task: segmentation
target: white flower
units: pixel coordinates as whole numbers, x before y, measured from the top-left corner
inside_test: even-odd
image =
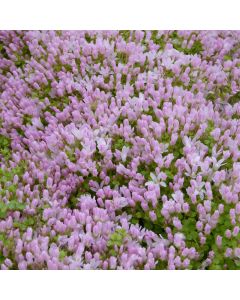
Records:
[[[98,148],[102,146],[106,146],[106,143],[105,139],[100,137],[101,138],[97,138],[96,140]]]
[[[83,143],[80,144],[82,145],[84,150],[89,156],[94,153],[94,149],[95,150],[93,146],[94,145],[92,145],[87,142]]]
[[[178,233],[175,234],[176,237],[180,239],[185,240],[185,237],[183,233],[178,232]]]
[[[152,181],[149,181],[145,183],[146,186],[154,184],[159,185],[165,187],[166,187],[166,183],[160,179],[163,179],[163,173],[160,172],[157,176],[153,173],[150,173],[150,178],[151,176]]]
[[[93,131],[93,134],[95,138],[99,136],[100,130],[101,129],[97,129]]]
[[[98,147],[100,151],[100,148],[107,149],[109,148],[110,143],[110,139],[107,139],[103,137],[98,137],[100,138],[96,138],[97,147]]]
[[[204,194],[207,193],[203,190],[200,190],[199,193],[200,199],[203,200],[204,198]]]
[[[184,145],[188,148],[190,148],[194,145],[195,141],[195,140],[188,137],[189,136],[184,136],[183,141]]]
[[[80,130],[76,128],[75,128],[74,129],[73,128],[71,132],[77,139],[81,140],[79,139],[82,139],[83,135],[83,132]]]
[[[191,164],[194,165],[199,165],[200,161],[201,158],[199,154],[195,152],[196,153],[192,153],[190,158],[191,160]]]
[[[217,147],[215,144],[212,149],[212,156],[216,158],[223,152],[222,146],[217,152]]]
[[[195,192],[196,197],[198,195],[199,195],[201,200],[205,199],[204,198],[204,194],[206,194],[206,191],[202,188],[206,185],[204,184],[206,183],[202,182],[196,187]]]
[[[179,202],[183,203],[184,199],[183,201],[183,193],[180,191],[176,191],[176,192],[172,194],[172,198],[173,198],[175,202]]]
[[[37,118],[36,117],[32,118],[32,123],[35,127],[43,129],[41,128],[44,128],[42,123],[40,119],[41,118]]]
[[[114,200],[114,204],[117,209],[122,208],[128,205],[128,202],[126,198],[124,197],[118,197],[120,198],[115,198]]]
[[[193,172],[193,171],[187,163],[185,166],[185,168],[187,172],[185,172],[185,175],[192,178],[196,178],[196,176],[197,176],[195,172]]]
[[[169,143],[168,143],[163,144],[162,142],[161,147],[161,153],[167,152],[168,151]]]
[[[123,162],[125,162],[127,157],[127,155],[129,151],[129,147],[123,146],[121,154],[121,158]]]
[[[106,137],[107,128],[105,128],[101,126],[99,129],[94,130],[93,133],[94,139],[97,144],[97,146],[99,149],[100,151],[100,148],[105,149],[105,150],[109,148],[110,143],[110,139]]]
[[[226,164],[227,163],[222,163],[226,160],[224,159],[220,159],[218,162],[215,157],[212,157],[213,169],[215,171],[216,171],[222,166]]]
[[[168,246],[170,244],[169,240],[165,239],[160,233],[158,236],[154,236],[152,239],[152,240],[153,241],[149,240],[149,244],[152,246],[157,247],[161,246],[160,247]]]

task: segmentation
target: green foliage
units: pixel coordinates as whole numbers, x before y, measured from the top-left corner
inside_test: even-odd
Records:
[[[67,207],[68,207],[72,209],[76,209],[79,202],[79,198],[83,195],[90,194],[88,195],[95,196],[95,191],[94,191],[90,188],[89,183],[90,181],[94,181],[98,183],[100,183],[101,179],[90,174],[90,175],[84,177],[84,181],[76,187],[76,189],[69,195],[67,205],[66,203]]]
[[[171,39],[173,46],[176,50],[184,52],[183,51],[185,50],[182,48],[182,44],[184,40],[184,38],[180,37],[177,32],[178,31],[173,31],[169,36],[170,40]]]
[[[157,117],[155,112],[153,108],[154,107],[149,107],[148,111],[144,113],[147,115],[151,116],[153,121],[155,122],[159,122],[159,118]]]
[[[162,133],[162,134],[159,140],[160,140],[161,143],[165,144],[169,144],[171,140],[171,137],[169,133],[167,132],[166,132]]]
[[[130,120],[129,123],[131,127],[135,130],[137,129],[137,120]]]
[[[0,135],[0,155],[3,156],[4,159],[7,160],[10,158],[11,154],[11,142],[10,138],[6,137],[7,136]]]
[[[22,211],[25,209],[26,205],[23,203],[18,202],[18,200],[14,197],[10,199],[8,203],[0,202],[0,219],[5,219],[8,213],[8,212],[13,211]]]
[[[233,249],[239,246],[240,233],[235,237],[229,239],[225,237],[225,231],[228,229],[233,230],[233,226],[231,223],[230,214],[230,210],[235,205],[231,204],[224,203],[224,210],[223,214],[219,217],[218,223],[216,227],[212,229],[210,234],[206,236],[207,238],[205,244],[201,246],[200,241],[196,227],[196,223],[198,219],[198,216],[196,211],[190,202],[190,211],[186,214],[178,216],[181,220],[183,226],[181,232],[185,235],[187,247],[195,247],[195,248],[199,254],[199,258],[191,263],[189,269],[199,269],[202,263],[208,256],[209,252],[213,250],[215,254],[212,262],[208,268],[214,270],[222,269],[226,268],[232,270],[236,269],[240,269],[238,262],[233,260],[234,259],[225,258],[224,254],[227,248],[231,248]],[[223,203],[223,200],[218,190],[215,186],[212,186],[213,197],[212,208],[211,212],[215,211],[220,203]],[[218,235],[223,237],[222,242],[222,246],[218,247],[216,241]]]
[[[189,49],[185,49],[185,54],[195,55],[196,54],[201,54],[202,50],[203,52],[203,47],[201,42],[198,40],[196,40],[193,44],[191,48]]]
[[[184,38],[179,36],[177,32],[178,31],[174,31],[170,36],[171,40],[172,38],[173,47],[177,50],[184,53],[184,54],[189,55],[201,54],[202,50],[203,52],[203,47],[201,41],[197,40],[195,41],[190,49],[181,47],[184,40]]]
[[[110,178],[110,186],[112,189],[117,188],[121,186],[128,186],[129,180],[129,179],[122,175],[118,174],[117,174],[115,170],[108,170],[107,174]]]
[[[154,173],[157,167],[157,163],[153,161],[152,162],[147,164],[143,162],[139,164],[138,169],[138,173],[142,174],[145,178],[147,180],[151,179],[150,178],[150,173]]]
[[[206,99],[212,101],[212,102],[216,99],[216,95],[214,93],[210,92],[209,92],[206,97]]]
[[[170,70],[166,69],[164,73],[166,77],[171,78],[175,77],[174,76],[174,74],[172,70]]]
[[[19,52],[20,53],[15,53],[16,59],[15,63],[16,67],[20,68],[24,68],[25,65],[27,61],[30,57],[31,53],[27,45],[25,44],[23,48],[21,49],[21,53]]]
[[[100,153],[98,148],[96,146],[96,150],[93,155],[93,159],[99,166],[99,162],[100,164],[101,162],[104,158],[104,155]]]
[[[228,54],[224,56],[224,61],[232,60],[232,56],[231,56]]]
[[[224,165],[222,166],[223,168],[228,170],[232,170],[234,161],[233,160],[231,156],[229,158],[224,161]]]
[[[158,260],[156,265],[155,270],[167,270],[167,265],[168,265],[167,261]]]
[[[81,195],[77,189],[76,191],[72,192],[68,200],[67,206],[72,209],[76,209],[77,208],[77,204],[79,203],[78,197],[82,196]]]
[[[127,53],[122,52],[118,52],[116,55],[116,61],[119,63],[123,64],[127,64],[128,61],[128,57]]]
[[[27,47],[26,43],[22,49],[22,55],[25,56],[29,57],[31,54],[31,53],[28,46]]]
[[[110,82],[110,76],[106,76],[105,78],[104,76],[104,83],[107,84]]]
[[[23,117],[23,125],[27,125],[32,123],[32,116],[27,114],[26,113]]]
[[[128,42],[131,34],[131,31],[129,30],[120,30],[119,33],[126,42]]]
[[[15,63],[16,67],[21,68],[23,68],[24,67],[26,62],[24,61],[26,60],[21,59],[21,56],[17,56],[17,61]]]
[[[116,136],[112,138],[112,151],[115,152],[115,150],[119,150],[121,151],[124,146],[129,147],[133,146],[132,145],[131,143],[125,141],[123,137],[119,136]]]
[[[12,248],[13,250],[14,242],[13,238],[11,238],[6,234],[8,233],[0,233],[0,242],[1,240],[3,244],[4,246],[4,247],[8,248]],[[1,261],[1,257],[0,255],[0,259]]]
[[[165,221],[163,216],[161,215],[162,203],[158,203],[156,208],[154,208],[154,211],[157,217],[155,221],[154,221],[150,218],[149,214],[144,211],[139,203],[133,208],[129,209],[128,208],[128,213],[132,216],[131,220],[130,220],[132,224],[138,224],[143,228],[150,230],[159,235],[160,234],[164,237],[166,237],[165,226]],[[149,206],[151,205],[150,203]],[[153,208],[148,208],[151,209]]]
[[[178,34],[177,30],[174,30],[169,36],[170,39],[175,39],[175,40],[179,39],[181,42],[183,39],[183,38],[178,36]]]
[[[9,201],[8,203],[4,203],[1,199],[0,202],[0,219],[4,219],[10,211],[20,211],[22,212],[25,208],[26,204],[18,202],[16,195],[16,191],[17,187],[15,184],[8,185],[7,183],[12,181],[15,175],[22,176],[25,171],[26,167],[26,166],[25,162],[21,162],[17,167],[13,168],[10,170],[6,170],[0,169],[0,183],[2,187],[2,189],[0,192],[1,197],[3,197],[6,195],[6,191],[10,192],[10,196]]]
[[[89,43],[93,42],[94,44],[96,41],[96,35],[92,36],[89,35],[91,34],[86,33],[85,36],[85,40]]]
[[[217,96],[221,98],[224,102],[228,94],[230,94],[232,91],[231,85],[222,85],[224,86],[220,86],[217,90]],[[238,99],[239,99],[240,92],[238,96],[237,95]]]
[[[54,72],[58,73],[59,72],[62,70],[62,65],[61,64],[57,64],[53,66],[53,68]]]
[[[123,245],[124,241],[124,240],[127,236],[125,229],[121,228],[120,229],[116,229],[114,233],[111,234],[107,243],[108,251],[110,255],[115,256],[117,255],[117,253],[115,249],[115,247],[119,247]]]
[[[1,202],[0,203],[0,219],[4,219],[7,215],[7,205],[5,203]]]
[[[122,122],[124,121],[126,117],[125,117],[121,115],[120,115],[116,122],[116,124],[119,126],[124,123]]]
[[[233,249],[239,246],[239,242],[240,234],[239,234],[235,237],[229,239],[224,236],[225,231],[228,229],[233,229],[233,227],[231,223],[229,212],[232,207],[231,205],[225,205],[225,209],[224,214],[221,215],[219,222],[217,226],[208,237],[206,243],[207,247],[208,245],[209,250],[214,250],[215,254],[213,261],[209,268],[210,269],[224,269],[224,265],[226,265],[228,269],[232,270],[236,269],[240,269],[240,266],[239,266],[237,261],[233,261],[233,259],[229,260],[229,259],[224,257],[224,254],[227,248],[231,248]],[[223,236],[222,244],[221,248],[216,246],[216,241],[217,235]]]
[[[183,218],[182,223],[183,226],[181,231],[185,236],[189,246],[196,246],[196,245],[198,242],[198,233],[196,227],[196,213],[194,210],[193,213],[189,213],[188,215],[184,216],[184,220]]]
[[[75,62],[79,72],[81,75],[81,59],[79,58],[75,58]]]
[[[120,247],[123,243],[124,238],[128,235],[127,234],[125,230],[126,229],[121,228],[120,229],[116,229],[115,232],[110,235],[107,245],[109,246],[107,247],[112,247],[116,245]]]
[[[85,39],[89,44],[91,42],[91,38],[89,34],[86,33],[85,35]]]
[[[3,202],[0,202],[0,219],[5,219],[9,211],[22,211],[24,210],[26,205],[24,203],[20,203],[15,199],[11,199],[7,204]]]
[[[13,264],[11,268],[13,270],[17,269],[17,263],[15,260],[15,247],[16,249],[14,238],[9,236],[8,234],[4,232],[5,233],[0,233],[0,240],[2,243],[4,247],[8,254],[7,255],[8,258],[11,259],[11,260]],[[2,252],[0,252],[0,264],[4,263],[4,262],[6,258]]]
[[[166,44],[164,40],[164,37],[162,36],[159,37],[158,35],[158,31],[157,30],[153,30],[152,33],[151,38],[154,43],[160,46],[161,51],[162,50],[165,48],[165,44]]]
[[[135,70],[135,68],[141,68],[141,66],[142,66],[140,62],[135,62],[133,66]],[[132,83],[133,85],[133,82]]]
[[[49,79],[48,82],[46,85],[42,86],[43,87],[39,90],[34,90],[34,92],[32,92],[31,97],[32,99],[37,98],[42,102],[47,98],[49,97],[49,93],[51,92],[51,82]]]
[[[232,105],[236,104],[236,103],[240,102],[240,91],[238,92],[232,96],[228,99],[228,103]]]
[[[65,64],[64,67],[67,72],[71,72],[72,70],[72,66],[68,64]]]
[[[48,126],[48,123],[45,117],[44,116],[40,116],[40,120],[44,127]]]
[[[71,150],[65,150],[66,155],[67,155],[69,160],[73,163],[76,163],[77,159],[76,160],[75,150],[73,149],[69,149]]]
[[[212,153],[212,149],[215,144],[215,141],[213,137],[211,136],[211,132],[214,130],[215,126],[213,121],[211,120],[209,120],[208,123],[208,125],[203,135],[201,136],[200,141],[208,147],[208,151],[211,156]]]
[[[26,163],[25,161],[21,161],[16,167],[11,169],[12,170],[4,170],[0,168],[0,183],[4,184],[8,181],[12,181],[14,176],[16,175],[21,176],[23,175],[26,169]]]
[[[26,205],[26,204],[18,202],[15,198],[14,200],[11,200],[8,204],[7,206],[9,210],[16,211],[23,211],[25,209]]]
[[[63,261],[64,259],[68,254],[66,250],[60,250],[59,257],[60,261]]]
[[[0,53],[3,58],[8,59],[9,59],[9,57],[6,51],[5,46],[3,42],[0,42]]]
[[[168,149],[169,154],[170,153],[173,153],[174,157],[174,161],[175,161],[180,158],[184,155],[183,150],[184,145],[181,138],[178,138],[178,139],[174,145],[170,145]],[[173,170],[176,171],[176,170],[177,169]]]
[[[28,216],[21,221],[22,222],[18,221],[14,221],[13,226],[15,228],[17,228],[21,231],[19,232],[24,232],[26,231],[28,227],[34,227],[34,226],[36,223],[36,218],[32,216]]]
[[[138,61],[134,63],[133,67],[134,69],[138,68],[140,69],[140,73],[144,73],[147,67],[148,63],[148,58],[146,57],[144,64],[143,64]],[[137,77],[133,76],[131,78],[130,84],[133,85],[134,85],[135,81],[136,83],[136,78]]]
[[[70,100],[68,96],[64,95],[63,97],[59,97],[55,96],[54,98],[50,97],[50,93],[52,89],[50,80],[49,79],[47,84],[42,86],[40,90],[36,90],[29,96],[33,99],[39,99],[40,102],[44,102],[46,97],[47,98],[48,98],[50,103],[43,111],[43,113],[47,111],[52,114],[53,114],[54,116],[55,112],[53,108],[57,108],[58,110],[63,111],[64,108],[70,104]],[[45,120],[42,115],[41,119],[43,124],[47,122]],[[54,69],[56,66],[55,64]]]
[[[62,97],[56,98],[51,98],[50,101],[51,106],[55,107],[61,111],[70,104],[70,99],[66,96]]]
[[[20,128],[18,128],[20,127],[16,128],[16,130],[18,134],[19,135],[23,137],[25,136],[25,135],[24,131]]]
[[[126,74],[122,74],[121,80],[121,84],[124,85],[126,84],[127,80],[127,75]]]
[[[98,53],[98,57],[95,59],[94,60],[95,63],[98,64],[102,65],[105,59],[105,57],[102,53]]]

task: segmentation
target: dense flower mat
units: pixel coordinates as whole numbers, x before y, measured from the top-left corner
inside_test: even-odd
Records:
[[[0,265],[3,269],[240,269],[240,69],[240,32],[222,31],[108,31],[69,31],[0,31]]]

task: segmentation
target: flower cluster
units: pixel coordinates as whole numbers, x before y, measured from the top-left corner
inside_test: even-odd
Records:
[[[240,269],[240,32],[234,31],[0,31],[0,269],[221,269]]]

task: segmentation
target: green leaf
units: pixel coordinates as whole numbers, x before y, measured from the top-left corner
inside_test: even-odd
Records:
[[[240,102],[240,91],[238,92],[232,96],[228,99],[228,104],[229,102],[232,106],[233,105]]]
[[[67,251],[63,250],[61,250],[59,254],[59,258],[62,262],[64,259],[67,255]]]
[[[5,219],[7,215],[7,211],[0,211],[0,219]]]

